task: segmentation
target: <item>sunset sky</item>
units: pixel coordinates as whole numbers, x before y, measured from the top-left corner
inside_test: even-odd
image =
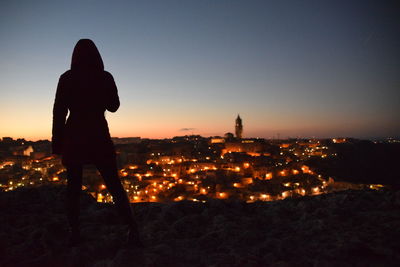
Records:
[[[234,121],[239,112],[243,120],[245,137],[292,137],[352,137],[363,138],[400,136],[400,9],[396,1],[250,1],[219,0],[177,1],[101,1],[97,0],[75,1],[0,1],[0,136],[23,137],[30,140],[51,139],[52,108],[59,75],[69,69],[72,50],[80,38],[90,38],[95,42],[103,58],[106,70],[112,73],[119,91],[121,106],[117,112],[106,114],[112,136],[124,137],[135,136],[146,138],[169,138],[177,135],[194,134],[208,136],[234,132]]]

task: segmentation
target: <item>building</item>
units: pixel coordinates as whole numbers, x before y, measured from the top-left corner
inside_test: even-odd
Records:
[[[242,138],[243,130],[242,120],[239,115],[238,115],[236,119],[235,128],[235,130],[236,138],[240,139]]]
[[[254,139],[244,139],[240,140],[236,140],[230,141],[225,142],[225,148],[221,151],[221,155],[225,155],[227,153],[247,153],[248,155],[255,156],[259,156],[263,154],[266,154],[268,150],[268,146],[265,142],[264,140]]]

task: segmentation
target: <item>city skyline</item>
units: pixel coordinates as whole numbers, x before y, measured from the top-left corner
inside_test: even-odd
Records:
[[[3,1],[0,5],[0,32],[3,37],[0,46],[1,60],[0,67],[0,137],[7,136],[32,140],[50,139],[53,101],[59,76],[69,68],[73,47],[80,38],[90,38],[95,42],[103,58],[106,70],[114,75],[122,105],[116,113],[106,113],[111,135],[115,137],[169,138],[189,134],[198,134],[204,136],[221,136],[228,132],[235,132],[235,119],[238,113],[243,120],[243,136],[264,138],[281,137],[313,137],[320,138],[343,137],[366,138],[400,136],[400,98],[397,91],[400,83],[398,66],[400,25],[395,2],[353,1],[347,3],[302,1],[288,4],[269,1],[186,1],[136,1],[128,2],[88,1],[73,2],[34,1]]]

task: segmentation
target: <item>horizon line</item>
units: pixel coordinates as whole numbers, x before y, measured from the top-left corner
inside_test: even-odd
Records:
[[[315,139],[319,140],[334,139],[338,139],[342,138],[347,139],[370,140],[396,139],[400,138],[400,136],[380,136],[366,137],[344,136],[331,136],[327,137],[303,136],[288,136],[283,138],[283,137],[278,138],[272,137],[245,137],[240,139],[253,139],[276,140],[281,140],[300,139],[298,140],[305,139]],[[188,135],[178,135],[171,137],[157,138],[153,138],[137,136],[122,136],[124,137],[116,136],[112,136],[111,138],[127,139],[130,138],[138,138],[144,140],[148,139],[149,140],[165,140],[172,139],[177,137],[194,136],[199,136],[203,138],[208,138],[219,137],[224,138],[224,136],[214,135],[207,136],[203,136],[199,134],[190,134]],[[14,140],[23,139],[28,142],[47,141],[51,142],[51,138],[32,138],[9,136],[2,136],[0,138],[2,142],[4,138],[11,138]]]

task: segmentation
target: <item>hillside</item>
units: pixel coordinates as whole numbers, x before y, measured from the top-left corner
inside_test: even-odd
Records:
[[[85,240],[79,247],[69,248],[65,246],[66,231],[67,227],[64,212],[64,201],[65,187],[43,187],[16,190],[12,192],[0,193],[0,266],[264,266],[284,266],[303,265],[326,266],[374,266],[378,265],[396,266],[400,261],[400,191],[345,191],[331,194],[272,202],[260,202],[249,204],[238,202],[226,202],[215,200],[204,204],[192,202],[152,203],[135,204],[134,209],[138,219],[146,246],[143,250],[131,249],[124,246],[126,228],[111,205],[97,203],[87,194],[82,193],[82,210],[81,214],[82,234]]]

